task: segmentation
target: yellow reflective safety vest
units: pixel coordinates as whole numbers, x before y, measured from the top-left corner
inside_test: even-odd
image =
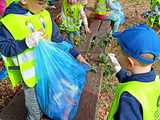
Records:
[[[17,0],[6,0],[6,5],[7,7],[13,2]]]
[[[60,30],[70,32],[72,32],[80,30],[81,23],[80,18],[80,11],[83,7],[83,5],[79,2],[76,4],[68,4],[67,0],[63,0],[63,5],[62,18],[62,22],[59,27],[60,27]]]
[[[106,0],[97,0],[96,7],[96,14],[104,16],[103,15],[109,14],[111,10],[110,9],[107,5]],[[115,0],[112,0],[112,2],[115,2]]]
[[[120,83],[117,88],[115,93],[115,97],[112,104],[111,109],[109,113],[108,118],[107,120],[114,120],[114,116],[116,113],[118,109],[119,105],[120,96],[125,92],[127,92],[133,96],[138,100],[142,107],[143,111],[143,120],[160,120],[160,78],[157,76],[155,81],[151,82],[138,82],[136,81],[124,83]]]
[[[96,7],[96,14],[100,15],[104,15],[107,14],[107,5],[106,0],[97,0]]]
[[[13,14],[9,14],[3,18],[1,19],[1,23],[6,27],[16,41],[21,40],[23,40],[33,32],[36,31],[43,30],[45,35],[48,36],[48,40],[52,39],[51,38],[52,32],[52,21],[50,15],[48,11],[45,10],[35,15],[28,15],[30,16],[25,15]],[[17,86],[23,80],[27,87],[34,87],[37,81],[35,71],[35,61],[33,52],[33,48],[28,48],[23,52],[16,56],[12,57],[5,57],[3,56],[4,61],[13,87]],[[18,66],[21,69],[17,69]]]

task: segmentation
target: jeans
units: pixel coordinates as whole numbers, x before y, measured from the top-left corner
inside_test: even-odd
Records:
[[[77,46],[80,44],[80,31],[76,31],[72,32],[68,32],[67,35],[68,33],[68,38],[71,42],[73,44]]]
[[[25,100],[25,104],[28,111],[27,118],[26,120],[40,120],[41,116],[41,114],[42,114],[40,109],[38,103],[35,93],[35,89],[34,88],[30,88],[24,87]]]
[[[125,17],[123,13],[115,12],[117,11],[112,11],[110,16],[106,18],[108,19],[106,20],[110,20],[114,22],[112,32],[117,32],[119,28],[120,25],[124,23],[125,19]]]

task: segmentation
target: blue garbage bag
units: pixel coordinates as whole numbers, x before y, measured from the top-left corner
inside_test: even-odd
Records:
[[[39,43],[35,49],[36,71],[38,82],[36,86],[36,93],[39,104],[41,109],[43,113],[49,117],[50,119],[59,120],[73,120],[76,115],[77,109],[78,107],[81,94],[85,85],[85,81],[87,72],[90,70],[89,66],[85,65],[81,65],[77,60],[70,55],[69,51],[72,47],[72,45],[64,41],[65,42],[60,43],[48,42],[43,41]]]

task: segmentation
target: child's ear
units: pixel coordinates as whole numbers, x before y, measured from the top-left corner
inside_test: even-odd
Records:
[[[132,68],[135,64],[132,58],[128,57],[127,60],[128,58],[128,67]]]

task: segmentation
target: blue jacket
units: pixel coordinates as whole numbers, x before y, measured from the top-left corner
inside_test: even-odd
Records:
[[[5,27],[3,24],[0,24],[0,51],[3,55],[8,57],[15,56],[21,53],[25,50],[28,49],[27,44],[26,46],[25,40],[22,40],[18,41],[14,40],[14,39],[10,33]],[[20,6],[20,5],[13,2],[6,10],[5,15],[12,13],[15,14],[25,14],[30,11],[26,9]],[[52,22],[53,26],[52,31],[52,35],[51,40],[54,42],[61,42],[65,40],[61,34],[60,33],[58,27],[54,21],[54,19],[52,16]],[[70,51],[70,52],[73,57],[77,57],[80,53],[74,48],[73,47]]]
[[[125,15],[122,7],[119,0],[114,1],[114,2],[111,0],[106,0],[106,2],[111,11],[111,16],[113,16],[114,20],[116,16],[117,17],[121,20],[119,20],[121,25],[122,24],[125,22]]]
[[[56,0],[48,0],[49,5],[52,6],[54,5],[55,1]]]
[[[114,117],[115,119],[116,120],[143,120],[143,113],[141,104],[136,100],[136,98],[127,92],[125,92],[121,95],[120,100],[119,107],[117,112]],[[119,82],[124,83],[129,81],[133,81],[148,82],[154,81],[156,77],[156,75],[153,69],[150,72],[142,74],[136,74],[129,76],[127,71],[123,69],[121,69],[120,72],[117,73],[116,77],[118,78]]]

